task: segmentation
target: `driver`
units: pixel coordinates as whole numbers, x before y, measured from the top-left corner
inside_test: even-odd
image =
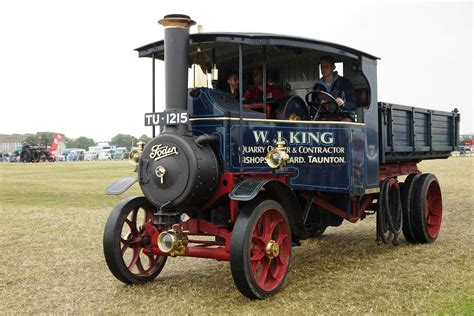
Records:
[[[330,93],[336,100],[339,111],[335,111],[335,113],[327,113],[327,111],[321,111],[319,118],[321,120],[333,120],[353,122],[355,121],[356,100],[356,95],[353,86],[349,80],[338,75],[338,74],[335,70],[335,59],[331,56],[327,55],[320,58],[320,66],[322,77],[316,83],[313,88],[313,91],[321,91]],[[335,106],[327,96],[320,95],[319,97],[322,107],[327,110],[331,106]]]

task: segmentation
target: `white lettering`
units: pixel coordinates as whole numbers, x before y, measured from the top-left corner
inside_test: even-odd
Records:
[[[150,159],[154,159],[156,161],[165,157],[173,155],[179,155],[178,151],[177,151],[176,147],[163,146],[162,144],[159,144],[152,147],[150,155]]]
[[[268,131],[255,131],[254,129],[253,133],[255,138],[255,141],[257,144],[262,143],[268,143],[267,137],[268,135]]]
[[[301,134],[300,132],[296,132],[296,133],[292,131],[290,133],[290,144],[299,144],[302,142],[296,137]]]

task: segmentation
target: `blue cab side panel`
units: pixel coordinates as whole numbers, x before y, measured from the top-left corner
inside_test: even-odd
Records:
[[[320,123],[276,122],[272,120],[244,120],[241,126],[238,119],[232,120],[227,118],[207,120],[203,119],[193,122],[192,127],[194,134],[218,134],[222,141],[217,149],[222,166],[224,172],[267,172],[272,170],[265,161],[266,154],[274,147],[277,139],[282,139],[286,140],[289,156],[288,169],[293,174],[288,183],[294,189],[346,193],[352,195],[361,195],[365,187],[365,176],[366,172],[365,157],[365,131],[362,125],[356,124]],[[243,131],[242,160],[239,159],[239,128]]]
[[[289,156],[288,169],[293,175],[289,181],[290,186],[294,189],[347,193],[354,195],[360,194],[364,187],[364,134],[362,128],[358,129],[350,126],[334,124],[286,123],[276,123],[270,120],[266,122],[244,122],[243,130],[242,161],[239,160],[238,151],[238,143],[239,124],[230,125],[230,138],[229,155],[231,164],[229,171],[236,172],[240,170],[247,171],[271,171],[265,160],[266,154],[274,147],[277,140],[282,138],[286,143]],[[360,171],[354,173],[354,166]]]

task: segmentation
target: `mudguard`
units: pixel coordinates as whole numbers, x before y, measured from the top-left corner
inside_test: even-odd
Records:
[[[292,232],[293,240],[292,238],[294,244],[299,244],[299,240],[308,238],[304,228],[303,215],[298,199],[294,192],[285,184],[279,181],[269,179],[263,180],[247,179],[239,182],[229,194],[229,199],[240,201],[250,201],[258,195],[261,189],[265,187],[265,194],[267,198],[273,199],[282,205],[285,210],[290,222],[290,228]]]
[[[249,201],[256,197],[263,186],[272,180],[263,180],[247,179],[239,182],[233,189],[229,194],[229,198],[233,200],[242,201]]]
[[[107,189],[106,192],[107,195],[119,195],[123,193],[127,190],[135,183],[138,181],[138,177],[127,177],[120,179],[111,184]]]

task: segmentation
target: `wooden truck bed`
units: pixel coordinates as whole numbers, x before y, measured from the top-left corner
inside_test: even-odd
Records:
[[[426,109],[394,104],[383,102],[378,102],[379,114],[380,150],[381,163],[388,163],[406,161],[417,161],[425,159],[438,159],[450,157],[451,151],[457,150],[459,135],[459,115],[456,109],[451,112],[437,111]]]

